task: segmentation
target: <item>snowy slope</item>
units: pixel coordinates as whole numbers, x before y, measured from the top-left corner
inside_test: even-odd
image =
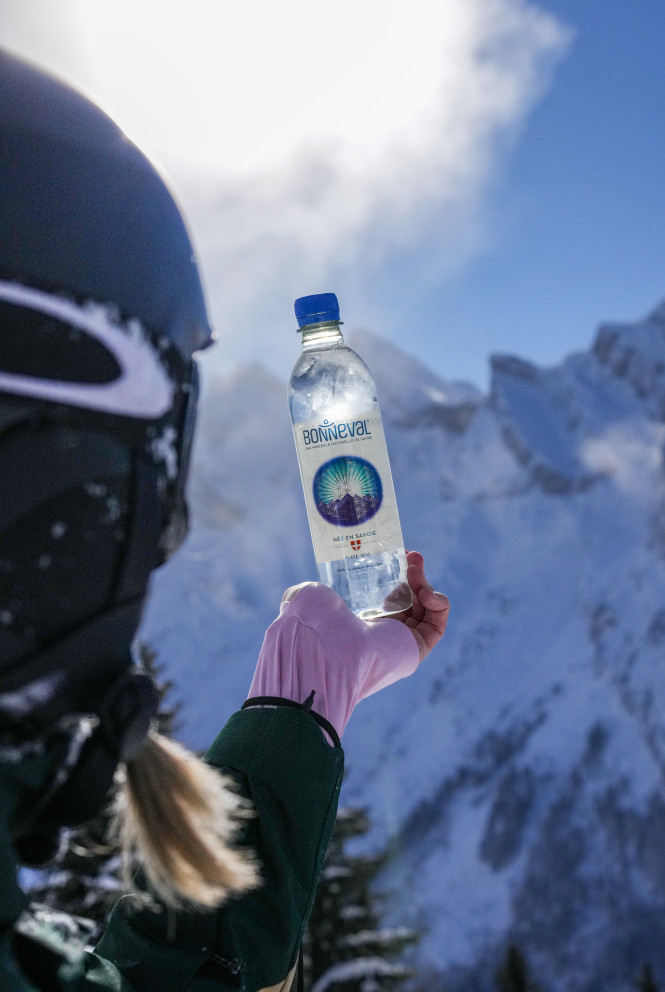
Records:
[[[534,971],[552,991],[626,990],[645,960],[665,976],[665,800],[662,795],[665,739],[665,306],[637,325],[602,327],[590,352],[572,356],[558,368],[540,369],[513,357],[494,357],[490,395],[445,381],[367,332],[349,337],[377,377],[406,544],[425,552],[433,582],[451,597],[452,613],[447,637],[414,677],[364,702],[344,737],[349,771],[345,803],[369,805],[375,828],[372,843],[392,842],[396,856],[383,882],[396,891],[392,922],[426,929],[416,955],[431,988],[488,990],[509,936],[519,942]],[[185,701],[183,735],[201,747],[244,697],[261,639],[285,585],[315,576],[283,386],[256,365],[230,380],[208,381],[192,481],[193,531],[182,553],[158,575],[143,629]]]

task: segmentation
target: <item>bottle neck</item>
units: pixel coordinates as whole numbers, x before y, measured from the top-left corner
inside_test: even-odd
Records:
[[[344,343],[343,337],[340,329],[341,321],[327,321],[320,323],[307,325],[299,329],[302,336],[302,347],[303,351],[334,347]]]

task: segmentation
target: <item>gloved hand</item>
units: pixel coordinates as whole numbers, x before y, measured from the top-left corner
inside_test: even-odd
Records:
[[[434,592],[424,576],[422,555],[411,551],[407,556],[407,580],[413,592],[413,605],[409,610],[393,617],[364,621],[354,615],[343,600],[332,589],[317,583],[304,583],[285,591],[278,617],[267,630],[248,698],[267,696],[286,698],[301,703],[315,690],[312,709],[329,721],[341,737],[355,705],[362,699],[412,673],[444,634],[450,604],[443,594]]]

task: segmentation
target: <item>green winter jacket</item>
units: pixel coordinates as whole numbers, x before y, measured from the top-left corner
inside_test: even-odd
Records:
[[[254,849],[260,862],[263,884],[257,890],[232,900],[215,912],[160,912],[134,909],[129,898],[121,899],[95,952],[72,946],[26,913],[16,921],[25,903],[16,884],[16,863],[8,827],[17,810],[16,795],[37,784],[44,757],[29,759],[33,768],[0,765],[0,886],[0,989],[4,992],[202,992],[288,990],[334,823],[343,769],[343,750],[328,744],[312,716],[302,709],[281,707],[241,710],[230,719],[207,752],[206,760],[235,778],[242,793],[251,799],[257,815],[246,821],[240,841]]]

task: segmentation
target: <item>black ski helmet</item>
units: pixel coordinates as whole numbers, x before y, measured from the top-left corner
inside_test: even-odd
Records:
[[[72,88],[18,58],[0,51],[0,464],[0,744],[28,740],[76,714],[95,714],[100,722],[87,747],[91,767],[105,766],[93,790],[90,775],[83,774],[79,796],[98,794],[118,760],[131,754],[144,734],[157,698],[141,678],[130,677],[131,650],[151,572],[178,546],[186,531],[185,487],[199,385],[192,355],[213,340],[193,250],[178,207],[156,169],[105,113]]]
[[[103,111],[67,85],[5,52],[0,52],[0,277],[47,290],[69,291],[78,299],[112,303],[124,314],[167,336],[187,362],[194,351],[206,347],[212,338],[193,249],[176,203],[156,169]]]

